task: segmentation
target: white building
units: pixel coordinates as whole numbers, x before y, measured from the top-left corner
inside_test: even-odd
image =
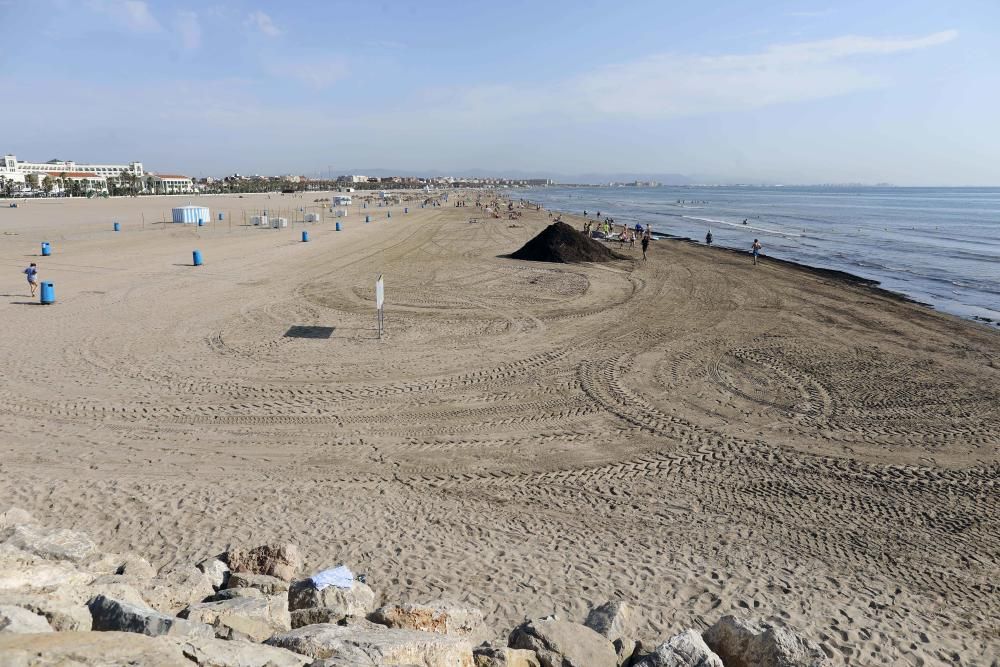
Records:
[[[337,181],[343,183],[350,183],[354,184],[359,183],[365,183],[369,181],[368,177],[361,175],[341,175],[343,176],[338,176]]]
[[[191,178],[183,175],[157,174],[150,174],[146,177],[147,189],[155,193],[162,194],[171,194],[190,193],[194,192],[194,185]]]
[[[86,174],[105,179],[118,179],[123,171],[137,178],[143,177],[145,173],[141,162],[133,162],[126,164],[102,164],[80,163],[56,159],[41,163],[21,161],[17,160],[16,156],[7,154],[3,157],[3,161],[0,167],[0,178],[23,184],[28,174],[36,174],[40,180],[47,175],[67,173]]]

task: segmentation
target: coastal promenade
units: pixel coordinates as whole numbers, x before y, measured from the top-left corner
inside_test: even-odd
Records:
[[[372,209],[313,225],[266,231],[242,225],[242,211],[313,206],[312,192],[303,197],[195,197],[192,202],[228,215],[205,226],[155,224],[179,198],[31,201],[0,213],[0,323],[0,509],[20,505],[50,525],[86,530],[105,549],[136,552],[160,567],[197,560],[238,543],[295,542],[311,570],[348,562],[385,601],[452,598],[481,607],[497,638],[527,617],[555,613],[579,621],[593,604],[620,597],[636,605],[649,641],[688,627],[704,628],[726,613],[745,613],[794,627],[822,645],[834,664],[932,664],[951,659],[986,665],[1000,652],[1000,499],[1000,333],[828,275],[683,242],[654,241],[649,256],[593,265],[554,265],[506,259],[550,222],[547,212],[523,211],[520,220],[492,219],[469,207]],[[56,287],[57,303],[44,308],[30,299],[21,271],[32,260]],[[377,274],[385,277],[386,336],[375,338],[374,285]],[[36,257],[41,241],[52,243],[52,257]],[[200,249],[205,265],[191,267],[191,250]]]

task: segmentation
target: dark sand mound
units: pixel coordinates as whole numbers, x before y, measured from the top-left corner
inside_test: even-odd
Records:
[[[600,243],[587,237],[564,222],[554,222],[509,257],[516,259],[534,261],[568,263],[581,262],[604,262],[624,258]]]

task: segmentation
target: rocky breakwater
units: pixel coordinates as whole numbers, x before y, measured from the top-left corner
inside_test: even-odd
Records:
[[[489,635],[482,610],[455,601],[433,600],[376,606],[377,592],[343,565],[304,576],[301,555],[293,544],[272,544],[234,548],[191,565],[157,571],[139,555],[104,553],[84,533],[45,527],[16,507],[0,515],[0,665],[125,664],[230,667],[350,667],[384,665],[412,665],[423,667],[815,667],[826,663],[826,655],[814,644],[791,630],[748,618],[724,617],[703,632],[688,628],[650,647],[637,640],[635,613],[626,601],[612,601],[593,609],[582,624],[552,616],[526,620],[510,632],[506,642],[482,642]]]

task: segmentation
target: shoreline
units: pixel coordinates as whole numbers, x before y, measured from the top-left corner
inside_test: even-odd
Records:
[[[993,319],[975,315],[962,315],[943,310],[931,304],[908,295],[903,292],[882,287],[879,280],[862,276],[846,271],[808,264],[794,260],[784,259],[765,254],[760,256],[770,262],[797,268],[810,273],[855,286],[864,287],[883,296],[927,308],[937,313],[990,328],[1000,329],[1000,319]],[[709,245],[698,239],[656,231],[654,229],[651,236],[655,239],[686,242],[696,247],[702,247],[726,252],[736,255],[747,255],[747,251],[715,244]],[[560,209],[549,209],[539,203],[525,199],[529,204],[541,206],[542,211],[550,211],[573,220],[582,222],[589,219],[578,214]],[[589,218],[592,222],[595,218]]]

